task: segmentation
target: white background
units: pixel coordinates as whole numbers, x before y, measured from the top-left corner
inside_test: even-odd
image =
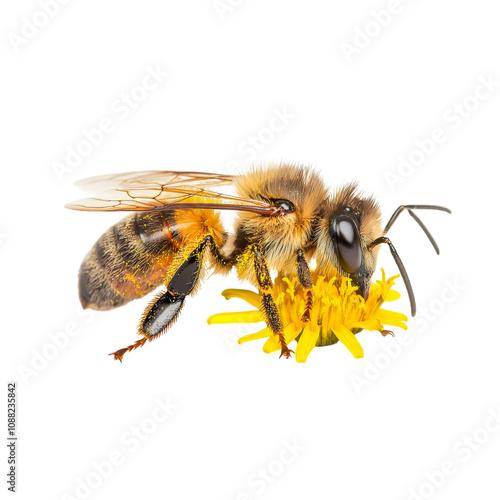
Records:
[[[315,499],[499,498],[498,467],[500,456],[500,416],[497,308],[497,186],[500,86],[477,90],[483,100],[473,98],[482,79],[500,83],[498,9],[493,1],[289,1],[222,1],[218,11],[211,1],[69,1],[48,19],[35,0],[22,0],[1,5],[1,218],[0,223],[2,379],[18,381],[18,499],[104,498]],[[91,244],[121,215],[68,211],[63,204],[82,195],[72,182],[95,174],[145,169],[199,170],[232,173],[245,170],[250,163],[276,160],[303,162],[316,167],[332,188],[353,178],[380,200],[385,220],[402,203],[430,203],[448,206],[454,213],[419,212],[442,248],[439,258],[409,214],[403,214],[390,235],[407,268],[417,297],[418,315],[394,340],[369,331],[358,334],[366,356],[356,361],[342,345],[314,350],[305,365],[262,353],[260,341],[235,346],[241,327],[206,325],[211,313],[249,308],[237,299],[226,303],[219,292],[239,285],[235,277],[211,279],[186,306],[181,318],[169,334],[116,362],[106,354],[135,341],[135,327],[148,298],[111,312],[83,315],[77,299],[77,271]],[[114,126],[78,165],[63,173],[55,168],[104,118]],[[387,179],[417,147],[415,141],[428,141],[437,127],[446,137],[393,187]],[[294,116],[270,141],[264,131],[278,109]],[[150,67],[169,73],[156,88],[142,93],[138,89]],[[164,416],[156,400],[168,398],[176,408],[164,422],[156,423],[152,417]],[[267,141],[252,158],[246,140],[261,133]],[[393,275],[398,271],[385,247],[378,263]],[[133,91],[142,101],[125,110],[119,100]],[[120,455],[120,463],[97,474],[94,466],[109,460]],[[401,281],[402,299],[393,306],[409,315],[407,298]],[[55,338],[66,338],[63,348],[53,350]],[[131,436],[142,425],[143,442]],[[2,403],[2,430],[6,434],[5,407]],[[469,111],[456,118],[464,100]],[[6,447],[0,459],[6,472]],[[75,336],[60,333],[76,327]]]

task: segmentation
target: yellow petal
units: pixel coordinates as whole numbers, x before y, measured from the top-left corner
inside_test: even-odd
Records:
[[[380,321],[376,319],[371,319],[363,321],[362,321],[352,324],[353,328],[359,328],[364,329],[369,331],[378,330],[382,327],[382,325]]]
[[[275,352],[281,349],[281,343],[278,336],[273,334],[265,343],[263,347],[264,352],[269,353]],[[285,329],[283,333],[284,334],[285,342],[288,344],[293,341],[300,332],[300,330],[295,329],[293,325],[288,325]]]
[[[261,339],[264,338],[269,337],[274,334],[270,328],[266,328],[258,332],[251,334],[243,336],[242,337],[238,339],[238,343],[241,344],[248,341]]]
[[[397,300],[401,298],[401,294],[398,291],[390,289],[387,293],[384,300],[387,302],[393,301]]]
[[[233,312],[221,313],[210,316],[207,321],[209,325],[214,324],[241,323],[256,323],[260,322],[265,321],[264,314],[260,311]]]
[[[356,358],[363,357],[363,349],[352,332],[354,328],[383,331],[386,327],[395,326],[406,329],[407,317],[403,314],[381,309],[383,303],[399,299],[401,294],[391,289],[397,276],[388,278],[382,270],[382,279],[372,283],[369,295],[366,301],[355,294],[353,284],[348,278],[336,276],[318,276],[317,272],[313,273],[313,308],[311,312],[311,320],[306,326],[301,320],[301,313],[304,309],[307,298],[296,276],[286,276],[279,274],[274,283],[273,295],[284,327],[284,334],[287,344],[301,334],[297,347],[296,362],[304,362],[316,344],[325,345],[335,340],[334,334]],[[216,314],[208,319],[209,324],[220,323],[246,323],[265,322],[265,315],[260,311],[262,298],[260,294],[253,291],[240,289],[228,289],[221,294],[227,299],[236,297],[244,300],[257,309],[252,311]],[[266,340],[263,347],[265,352],[280,351],[281,343],[268,327],[260,331],[240,338],[239,343],[262,338]],[[322,326],[317,326],[318,321]]]
[[[383,324],[387,326],[392,326],[402,328],[402,329],[407,330],[408,328],[406,324],[400,321],[393,319],[384,319]]]
[[[303,331],[298,341],[295,356],[297,362],[305,362],[308,356],[312,350],[315,346],[320,333],[320,329],[311,330],[309,324]]]
[[[239,289],[227,289],[222,292],[222,296],[223,296],[228,300],[231,298],[239,298],[244,300],[254,307],[259,308],[261,303],[261,297],[259,294],[249,290]]]
[[[275,352],[281,349],[281,344],[278,336],[274,334],[264,343],[263,347],[263,351],[266,353],[270,353]]]
[[[382,309],[381,309],[376,313],[376,318],[380,320],[384,325],[393,326],[401,328],[407,331],[407,326],[405,322],[408,321],[407,316],[401,313],[396,312]]]
[[[395,321],[384,321],[384,324],[387,326],[391,326],[398,327],[402,329],[407,330],[408,328],[406,324],[401,322]]]
[[[294,340],[299,334],[302,330],[301,326],[298,330],[292,323],[285,328],[284,333],[285,340],[287,344],[288,344]]]
[[[344,326],[342,324],[339,329],[334,330],[334,332],[337,337],[347,348],[352,354],[356,358],[360,358],[364,356],[363,348],[353,333]]]

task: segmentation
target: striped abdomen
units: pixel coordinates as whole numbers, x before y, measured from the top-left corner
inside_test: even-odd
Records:
[[[79,272],[79,295],[83,307],[99,310],[111,309],[125,304],[131,300],[142,297],[163,283],[168,267],[178,250],[184,242],[176,220],[176,213],[171,210],[161,211],[132,213],[110,228],[99,238],[84,259]]]

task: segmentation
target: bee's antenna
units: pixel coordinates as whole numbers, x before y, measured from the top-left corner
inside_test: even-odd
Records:
[[[369,244],[367,248],[369,252],[376,246],[382,243],[386,243],[389,247],[392,255],[397,265],[406,287],[408,294],[410,302],[411,308],[411,312],[412,316],[416,316],[416,303],[415,298],[411,284],[408,275],[404,266],[395,248],[392,243],[388,238],[384,237],[379,237]]]
[[[436,242],[433,237],[419,217],[411,209],[425,209],[438,210],[446,212],[451,214],[451,210],[445,207],[432,205],[402,205],[398,207],[389,220],[384,230],[385,235],[392,226],[400,214],[406,209],[412,218],[417,222],[424,232],[430,241],[438,255],[440,253],[439,248]]]

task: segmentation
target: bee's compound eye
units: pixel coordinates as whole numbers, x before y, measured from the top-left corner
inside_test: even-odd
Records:
[[[295,211],[295,207],[290,201],[281,199],[277,199],[279,200],[274,200],[274,204],[275,203],[277,208],[281,210],[284,213],[288,213],[293,212]]]
[[[337,248],[338,258],[343,269],[349,273],[353,273],[359,269],[362,263],[362,256],[360,236],[358,229],[353,219],[347,216],[338,215],[333,222],[333,230]]]

